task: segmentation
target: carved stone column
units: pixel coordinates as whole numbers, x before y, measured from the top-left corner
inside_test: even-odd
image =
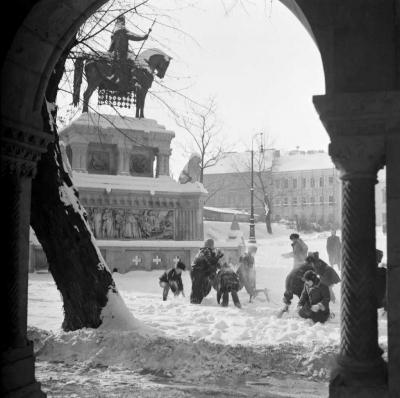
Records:
[[[36,171],[36,164],[52,137],[51,135],[27,129],[23,131],[15,127],[3,126],[1,128],[0,142],[1,146],[1,171],[0,182],[3,194],[2,219],[2,227],[6,234],[1,241],[2,269],[1,308],[0,316],[3,321],[0,360],[0,396],[15,397],[42,397],[46,396],[40,390],[40,384],[35,381],[34,366],[33,344],[27,338],[27,304],[29,249],[30,203],[31,195],[31,180]]]
[[[382,357],[382,351],[378,345],[377,304],[374,289],[376,281],[375,242],[375,204],[374,189],[378,170],[385,164],[385,137],[388,117],[398,114],[397,101],[400,97],[398,93],[378,92],[337,94],[314,97],[314,103],[332,141],[329,148],[329,152],[336,166],[340,170],[342,182],[342,250],[341,313],[341,335],[340,348],[336,368],[332,371],[329,392],[331,397],[387,397],[388,390],[387,367]]]
[[[342,137],[334,139],[329,148],[329,152],[335,164],[340,169],[343,189],[342,220],[342,271],[341,294],[341,333],[340,350],[337,362],[337,367],[332,374],[330,389],[330,397],[371,397],[386,392],[386,365],[381,356],[382,352],[378,344],[377,304],[374,292],[376,279],[375,244],[375,202],[374,197],[377,172],[383,165],[384,155],[384,137]]]
[[[157,156],[157,172],[158,176],[165,175],[169,176],[169,163],[170,151],[168,152],[160,152]]]

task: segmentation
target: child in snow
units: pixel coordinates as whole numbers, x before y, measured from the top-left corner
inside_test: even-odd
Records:
[[[253,257],[254,250],[253,246],[250,246],[248,252],[241,256],[240,255],[239,261],[240,265],[237,271],[237,275],[238,275],[241,287],[245,287],[246,290],[249,295],[249,302],[252,302],[252,300],[256,295],[256,278],[254,262],[254,255]]]
[[[309,270],[304,275],[304,287],[298,305],[298,313],[302,318],[311,319],[315,322],[319,322],[324,323],[330,316],[329,304],[330,298],[329,288],[320,282],[317,274],[313,271]]]
[[[293,265],[293,269],[297,268],[304,264],[305,259],[307,256],[308,251],[308,247],[300,237],[298,233],[292,233],[289,237],[292,243],[291,243],[294,262]]]
[[[320,282],[328,286],[332,302],[334,303],[336,299],[334,293],[332,289],[333,285],[340,282],[340,278],[334,269],[321,259],[319,257],[319,252],[310,252],[306,259],[306,263],[312,265],[314,271],[316,272],[320,279]]]
[[[217,291],[217,301],[219,305],[222,295],[222,306],[226,307],[229,303],[229,293],[231,293],[232,299],[236,307],[241,308],[241,305],[237,293],[239,289],[239,277],[231,267],[226,263],[224,263],[221,268],[217,275],[216,280],[215,287]]]
[[[170,288],[176,297],[181,293],[184,297],[183,288],[183,284],[181,276],[182,271],[186,268],[185,264],[179,260],[174,268],[165,271],[159,279],[159,283],[163,290],[163,301],[166,301]]]

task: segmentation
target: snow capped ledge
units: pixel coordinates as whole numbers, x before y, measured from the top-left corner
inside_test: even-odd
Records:
[[[207,191],[201,183],[197,182],[194,183],[180,184],[168,176],[161,176],[157,178],[136,176],[116,175],[92,174],[73,171],[73,183],[77,188],[94,189],[104,189],[107,193],[111,193],[111,190],[120,191],[142,192],[146,191],[153,195],[157,193],[167,194],[168,193],[191,194],[199,193],[206,195]]]

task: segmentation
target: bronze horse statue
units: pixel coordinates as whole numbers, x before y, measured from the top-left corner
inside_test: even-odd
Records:
[[[130,52],[127,61],[130,72],[130,78],[127,86],[124,92],[133,91],[136,96],[136,118],[144,118],[144,107],[146,95],[152,84],[155,75],[160,78],[164,77],[170,61],[172,58],[160,50],[156,49],[146,49],[135,58]],[[76,106],[79,104],[80,91],[83,71],[84,68],[87,81],[87,88],[83,95],[83,107],[82,112],[88,112],[88,108],[89,100],[92,94],[99,86],[107,90],[124,93],[118,85],[112,80],[113,72],[113,60],[111,54],[107,53],[103,53],[95,56],[85,55],[77,58],[75,63],[73,105]]]

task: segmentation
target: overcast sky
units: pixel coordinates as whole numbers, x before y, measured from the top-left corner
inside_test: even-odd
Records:
[[[215,97],[218,105],[218,117],[222,125],[221,135],[230,148],[244,150],[250,148],[252,135],[261,131],[274,138],[274,147],[284,149],[294,149],[297,145],[302,149],[327,149],[328,137],[312,104],[312,95],[324,94],[324,76],[319,51],[307,32],[294,15],[277,0],[264,0],[245,1],[246,9],[239,4],[226,12],[224,8],[229,8],[230,1],[201,0],[194,6],[171,11],[175,24],[190,35],[193,39],[175,30],[168,29],[156,23],[151,34],[158,42],[149,40],[144,47],[158,47],[173,57],[163,84],[177,89],[188,88],[181,92],[194,100],[205,103],[210,96]],[[190,137],[175,125],[173,118],[166,108],[148,96],[145,112],[146,117],[155,119],[177,134],[172,144],[173,152],[171,163],[172,173],[177,177],[189,155],[185,154],[182,147],[190,148]],[[169,105],[179,110],[183,109],[183,97],[171,94],[168,98]],[[140,28],[147,30],[150,21],[138,21]],[[140,47],[140,43],[130,42],[133,49]],[[110,112],[106,107],[99,107],[100,112]],[[159,3],[168,9],[168,0]],[[161,89],[153,83],[153,90]]]

